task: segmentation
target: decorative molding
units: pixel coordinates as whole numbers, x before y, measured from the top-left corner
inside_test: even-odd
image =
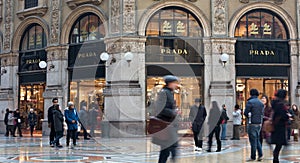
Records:
[[[123,28],[123,32],[128,33],[132,33],[136,31],[136,19],[135,21],[136,16],[135,11],[136,9],[135,0],[124,0],[123,5],[123,22],[122,24]]]
[[[299,53],[297,52],[299,52],[298,48],[297,41],[291,41],[289,42],[290,48],[290,55],[299,55]]]
[[[3,16],[3,0],[0,0],[0,22],[2,22]]]
[[[71,8],[72,10],[81,5],[86,4],[100,5],[101,4],[103,0],[67,0],[66,2],[70,9]]]
[[[42,6],[39,6],[35,7],[22,10],[17,12],[16,14],[20,20],[22,20],[26,18],[26,17],[33,16],[38,16],[42,17],[47,13],[48,9],[47,4],[46,4]]]
[[[59,38],[60,28],[59,30],[60,22],[60,0],[52,0],[51,3],[52,1],[51,18],[51,22],[50,39],[50,44],[58,44],[59,42]]]
[[[111,8],[110,13],[110,20],[109,18],[110,26],[110,34],[116,34],[120,32],[120,19],[121,15],[120,17],[121,11],[121,4],[120,0],[110,0],[110,10]]]
[[[5,89],[0,89],[0,100],[4,100],[13,99],[14,97],[14,92],[12,88],[9,88]]]
[[[126,37],[126,36],[124,37],[106,38],[105,41],[107,48],[110,53],[123,53],[128,51],[129,49],[131,52],[138,53],[144,53],[145,51],[145,47],[146,37]]]
[[[241,3],[248,3],[252,1],[255,2],[259,1],[257,2],[264,2],[269,1],[274,2],[274,3],[279,5],[284,3],[286,0],[240,0]]]
[[[216,35],[226,35],[226,7],[226,0],[214,0],[213,3],[213,34]]]
[[[13,16],[13,0],[6,0],[5,7],[5,13],[4,30],[5,30],[4,37],[4,45],[3,49],[6,51],[9,51],[11,47],[11,42],[12,30],[13,18],[12,14]]]

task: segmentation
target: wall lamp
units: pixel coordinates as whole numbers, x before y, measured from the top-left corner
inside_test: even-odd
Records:
[[[111,56],[110,65],[111,65],[117,61],[116,58],[115,58],[113,53],[111,53],[111,55],[106,51],[102,53],[101,52],[100,58],[102,61],[107,62],[110,58]],[[128,63],[129,67],[130,66],[130,62],[133,60],[133,56],[134,58],[132,51],[131,53],[131,49],[129,45],[125,48],[127,48],[127,52],[125,53],[124,58]],[[116,45],[113,45],[112,48],[114,49]],[[109,51],[111,51],[110,49]]]
[[[3,62],[4,62],[4,65],[2,66],[4,66],[2,70],[1,71],[0,76],[1,76],[7,73],[7,71],[5,67],[7,63],[7,62],[6,58]]]
[[[225,65],[229,60],[229,55],[227,53],[223,53],[223,47],[220,45],[218,49],[220,52],[220,61],[222,62],[223,66],[224,68],[225,66]]]
[[[55,67],[55,66],[52,61],[54,57],[54,53],[51,54],[51,55],[49,67],[49,71],[53,70]],[[45,69],[47,66],[47,62],[45,61],[40,61],[39,64],[39,66],[41,69]]]

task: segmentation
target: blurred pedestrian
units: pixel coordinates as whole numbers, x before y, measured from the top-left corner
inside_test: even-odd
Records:
[[[14,137],[17,137],[15,135],[15,131],[16,119],[14,115],[14,112],[13,111],[9,111],[8,118],[8,123],[7,121],[8,128],[10,135]],[[9,135],[9,134],[7,135],[8,137]]]
[[[233,118],[233,136],[231,140],[240,140],[240,128],[242,120],[242,116],[240,107],[239,105],[235,105],[233,113],[232,112]]]
[[[6,127],[5,137],[6,135],[6,137],[9,136],[9,131],[8,122],[9,108],[7,108],[6,111],[4,118],[4,123]]]
[[[55,132],[56,136],[55,134],[55,140],[51,143],[56,145],[56,148],[62,148],[63,146],[58,144],[57,142],[59,142],[59,139],[63,137],[63,125],[64,117],[60,109],[59,105],[55,105],[54,107],[53,114],[53,124]]]
[[[49,137],[50,141],[49,142],[51,147],[58,146],[60,145],[59,140],[58,143],[57,141],[55,145],[53,144],[51,143],[53,142],[56,135],[53,123],[53,115],[54,107],[55,109],[56,105],[60,105],[58,103],[58,98],[53,98],[52,101],[53,106],[52,104],[52,106],[48,108],[48,126],[50,129],[50,133]]]
[[[293,104],[292,106],[293,114],[293,118],[292,122],[291,127],[293,134],[295,143],[296,142],[298,142],[298,137],[300,125],[300,115],[299,110],[297,105]]]
[[[69,146],[70,140],[72,137],[73,141],[73,147],[77,146],[76,145],[76,135],[78,128],[78,120],[79,120],[77,112],[73,102],[68,102],[68,110],[65,110],[65,116],[66,122],[68,126],[67,142],[66,145]]]
[[[212,142],[214,134],[217,142],[217,148],[216,152],[220,152],[222,146],[220,138],[221,127],[220,126],[222,122],[226,119],[225,114],[223,114],[219,107],[217,102],[215,101],[212,102],[212,107],[209,114],[208,123],[209,127],[208,146],[207,152],[211,152],[211,149],[213,141]]]
[[[207,115],[206,108],[202,105],[201,104],[201,100],[200,98],[196,98],[195,100],[195,104],[191,107],[190,111],[189,118],[192,124],[192,129],[194,137],[195,149],[195,151],[202,151],[203,141],[204,132],[203,125]]]
[[[88,120],[90,127],[90,135],[94,137],[95,135],[95,131],[97,124],[97,119],[99,112],[96,106],[94,104],[94,107],[93,105],[89,111],[89,116],[88,114],[89,120],[89,122]]]
[[[35,129],[35,127],[37,124],[37,116],[34,112],[34,110],[35,109],[31,108],[29,113],[28,116],[28,120],[30,131],[31,137],[33,137],[33,133]]]
[[[264,95],[261,98],[261,100],[264,105],[264,110],[263,125],[261,126],[264,126],[264,124],[266,121],[271,119],[272,113],[272,106],[271,108],[268,96]],[[268,142],[266,143],[270,143],[270,139],[271,133],[269,132],[267,132],[262,129],[261,128],[260,137],[260,142],[262,146],[263,143],[263,139],[264,139]]]
[[[161,140],[160,146],[161,148],[159,158],[159,163],[166,163],[171,152],[172,157],[171,159],[175,162],[177,154],[178,140],[177,129],[178,125],[176,119],[177,114],[176,109],[176,104],[174,98],[174,92],[178,87],[179,83],[179,79],[176,76],[168,75],[164,77],[164,80],[166,84],[158,94],[158,95],[156,103],[156,107],[157,117],[162,120],[170,123],[164,130],[167,139],[162,141]]]
[[[22,119],[20,114],[20,110],[18,109],[17,108],[14,114],[15,120],[16,118],[15,131],[18,129],[18,133],[20,137],[23,137],[22,132],[21,126],[22,122]]]
[[[292,131],[291,126],[292,122],[291,118],[290,120],[289,118],[287,125],[287,138],[289,142],[291,137]],[[287,110],[292,116],[293,118],[294,114],[294,113],[290,104],[288,102],[286,105],[288,109]]]
[[[279,154],[281,150],[283,145],[287,145],[288,144],[286,131],[287,133],[287,125],[289,118],[293,116],[288,112],[288,107],[285,100],[287,96],[287,91],[282,89],[281,89],[277,91],[276,95],[276,99],[272,101],[272,105],[273,113],[272,120],[274,128],[274,130],[271,134],[271,142],[276,145],[274,150],[273,153],[273,163],[279,163]]]
[[[250,97],[247,102],[246,107],[244,114],[247,117],[248,121],[248,134],[251,147],[251,155],[247,162],[256,160],[256,151],[258,151],[258,157],[257,161],[261,161],[263,160],[263,156],[262,147],[260,141],[260,131],[262,126],[262,122],[264,113],[263,112],[264,106],[262,102],[258,99],[259,94],[258,90],[254,89],[250,89]]]
[[[88,138],[88,133],[86,129],[87,129],[88,125],[88,118],[89,118],[88,116],[87,107],[84,105],[83,104],[79,113],[79,119],[81,124],[81,128],[83,129],[84,138],[85,140],[89,140],[91,138]]]

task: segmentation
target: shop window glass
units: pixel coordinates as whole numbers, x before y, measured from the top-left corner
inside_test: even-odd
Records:
[[[25,0],[25,9],[36,7],[38,6],[38,0]]]
[[[72,44],[81,43],[89,41],[94,41],[99,40],[104,38],[105,32],[101,21],[99,17],[91,13],[87,13],[77,19],[72,28],[72,30],[70,34],[70,43]]]
[[[199,63],[203,62],[201,56],[203,52],[202,43],[202,37],[203,33],[202,26],[192,13],[184,9],[178,8],[167,8],[159,11],[151,17],[147,25],[146,32],[147,39],[146,44],[146,62],[178,62]]]
[[[281,19],[274,13],[266,10],[254,10],[244,15],[239,21],[236,27],[235,32],[235,37],[240,38],[244,38],[263,39],[288,39],[288,36],[287,31],[285,25]]]
[[[22,52],[23,51],[29,50],[40,49],[45,48],[46,44],[46,38],[44,30],[41,26],[37,24],[32,24],[34,25],[29,26],[26,31],[23,35],[20,48]]]

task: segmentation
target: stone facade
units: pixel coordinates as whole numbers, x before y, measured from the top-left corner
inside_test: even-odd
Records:
[[[289,34],[290,39],[291,73],[289,81],[290,97],[292,103],[300,104],[300,77],[299,73],[300,67],[299,47],[300,29],[300,0],[291,0],[287,1],[271,0],[267,1],[257,0],[151,0],[54,0],[50,1],[44,0],[38,0],[38,7],[24,9],[24,0],[0,0],[0,14],[1,52],[0,56],[2,69],[6,69],[7,73],[1,75],[0,96],[0,123],[3,118],[5,108],[18,108],[19,89],[18,70],[19,48],[21,37],[27,27],[34,22],[41,25],[46,33],[47,43],[48,67],[50,61],[56,68],[47,71],[46,89],[43,95],[45,99],[44,108],[48,108],[53,97],[58,97],[64,107],[68,99],[69,89],[68,72],[67,68],[68,62],[69,35],[73,24],[78,17],[86,12],[91,12],[98,16],[104,24],[106,48],[108,52],[114,46],[113,54],[117,61],[110,67],[106,61],[106,79],[108,85],[104,92],[105,96],[105,107],[109,107],[106,114],[106,121],[109,121],[111,126],[110,135],[115,137],[141,135],[145,134],[146,121],[145,100],[146,91],[145,66],[145,45],[146,39],[145,34],[146,24],[155,12],[166,7],[182,7],[192,12],[199,21],[203,29],[204,83],[203,90],[205,105],[209,109],[212,101],[227,104],[230,118],[232,110],[236,100],[235,42],[234,31],[238,21],[245,13],[254,9],[265,9],[275,12],[285,21]],[[229,60],[225,67],[219,62],[220,54],[220,48],[229,55]],[[129,48],[135,57],[129,64],[123,59],[125,53]],[[47,120],[45,117],[44,121],[43,134],[48,135]],[[0,127],[3,133],[3,127],[1,122]],[[46,109],[43,116],[47,117]],[[219,75],[221,71],[223,75]]]

